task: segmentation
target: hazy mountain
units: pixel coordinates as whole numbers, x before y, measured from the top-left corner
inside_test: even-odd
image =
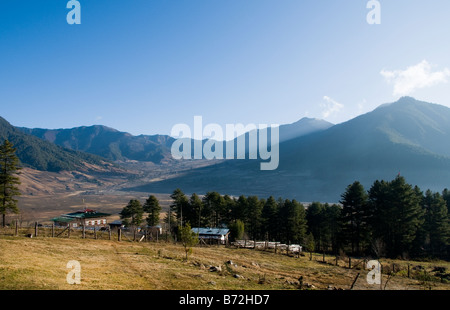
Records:
[[[298,121],[291,124],[283,125],[280,126],[280,142],[288,141],[292,139],[310,134],[314,132],[317,132],[325,130],[333,126],[333,124],[322,119],[310,118],[305,117]]]
[[[118,131],[114,129],[104,126],[96,125],[87,127],[86,126],[69,129],[38,129],[18,128],[23,132],[30,134],[58,145],[64,147],[97,155],[113,161],[118,160],[130,160],[147,161],[160,163],[170,159],[170,149],[174,139],[165,135],[156,135],[150,136],[146,135],[134,136],[128,133]]]
[[[138,189],[145,191],[170,191],[178,187],[187,192],[203,193],[212,190],[234,195],[245,194],[256,194],[263,197],[271,195],[292,198],[302,201],[338,201],[346,186],[356,180],[360,181],[368,188],[377,179],[391,180],[399,173],[406,177],[407,181],[422,188],[441,191],[446,187],[450,187],[450,124],[450,108],[420,101],[405,96],[397,102],[383,105],[373,111],[327,129],[285,141],[280,144],[280,164],[278,169],[273,171],[261,171],[258,160],[234,160],[197,170],[174,179],[149,184]]]
[[[16,154],[24,166],[43,171],[80,170],[86,171],[93,168],[93,164],[97,168],[104,168],[112,165],[100,157],[94,155],[71,150],[58,146],[50,142],[42,140],[32,135],[27,134],[17,129],[4,119],[0,117],[0,141],[2,142],[6,139],[13,143],[17,150]]]
[[[118,131],[114,129],[104,126],[97,125],[86,127],[86,126],[67,129],[41,129],[17,128],[25,133],[30,134],[58,145],[70,149],[89,153],[101,156],[110,160],[133,160],[160,163],[168,162],[172,159],[171,152],[171,147],[175,139],[167,135],[144,135],[134,136],[128,133]],[[311,133],[323,130],[334,125],[323,120],[308,118],[304,118],[294,123],[280,126],[280,141],[285,141]],[[191,148],[194,149],[194,142],[192,141]],[[248,143],[245,150],[248,151]],[[235,154],[237,151],[237,147],[235,147]],[[246,134],[247,140],[248,142],[248,134]],[[207,141],[204,139],[203,144]]]

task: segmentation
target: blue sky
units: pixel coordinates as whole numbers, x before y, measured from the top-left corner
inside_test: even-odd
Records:
[[[112,0],[81,0],[81,25],[70,25],[66,22],[67,0],[1,0],[0,5],[0,115],[16,126],[48,128],[65,128],[101,124],[134,134],[168,134],[176,123],[193,124],[194,115],[203,116],[203,123],[283,124],[295,122],[305,116],[325,119],[335,124],[372,110],[381,104],[395,101],[404,94],[450,107],[450,17],[450,1],[381,0],[381,25],[369,25],[366,21],[368,0],[349,1],[335,0]]]

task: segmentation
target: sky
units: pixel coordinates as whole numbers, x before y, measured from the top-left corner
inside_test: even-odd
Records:
[[[66,19],[73,7],[67,8],[68,0],[0,0],[0,115],[13,125],[34,128],[68,128],[98,124],[107,126],[136,135],[168,134],[177,123],[193,125],[194,116],[202,116],[204,125],[215,122],[225,128],[225,124],[290,124],[304,117],[325,119],[333,123],[340,123],[406,96],[450,107],[450,1],[380,0],[380,24],[368,24],[367,17],[374,7],[367,7],[369,1],[313,0],[80,0],[81,24],[69,24]]]

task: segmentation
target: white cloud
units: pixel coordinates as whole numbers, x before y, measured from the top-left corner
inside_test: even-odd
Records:
[[[344,107],[344,105],[338,102],[327,96],[324,96],[323,98],[326,102],[327,103],[323,103],[319,106],[323,109],[322,113],[322,117],[325,118],[337,113]]]
[[[449,76],[450,78],[450,71],[447,67],[442,71],[432,72],[432,65],[425,60],[416,65],[411,66],[404,70],[396,70],[392,71],[382,70],[380,73],[388,82],[394,85],[393,96],[403,96],[411,94],[418,89],[430,87],[440,83],[446,83]]]

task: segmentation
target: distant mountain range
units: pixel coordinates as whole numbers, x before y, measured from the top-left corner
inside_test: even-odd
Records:
[[[12,125],[4,119],[0,117],[0,141],[2,142],[7,139],[14,144],[16,149],[16,154],[24,166],[33,168],[38,170],[56,172],[64,170],[76,170],[85,171],[95,169],[99,170],[108,169],[112,166],[112,163],[99,156],[74,150],[67,149],[29,134],[25,133]]]
[[[263,197],[271,195],[305,201],[328,201],[337,202],[347,186],[356,180],[360,181],[368,188],[377,179],[391,180],[400,174],[406,177],[407,181],[422,188],[440,191],[450,186],[450,109],[440,105],[418,101],[409,97],[405,97],[394,103],[382,105],[373,111],[341,124],[335,125],[323,130],[315,131],[280,143],[280,164],[278,169],[273,171],[260,171],[258,160],[230,160],[220,164],[195,170],[175,178],[132,189],[150,192],[158,192],[179,187],[186,192],[202,193],[213,190],[223,193],[238,195],[243,194],[255,194]]]
[[[41,129],[17,128],[22,132],[50,142],[65,148],[97,155],[112,161],[119,161],[130,160],[145,161],[157,163],[167,162],[171,159],[170,150],[174,139],[166,135],[144,135],[134,136],[128,133],[118,131],[109,127],[98,125],[86,127],[86,126],[69,129]]]
[[[398,102],[382,105],[373,111],[337,125],[318,119],[304,118],[295,123],[280,126],[280,157],[278,169],[271,171],[260,171],[260,160],[226,160],[206,167],[194,169],[171,178],[128,189],[134,191],[169,193],[178,187],[187,193],[203,193],[214,190],[223,194],[272,196],[308,201],[318,201],[337,202],[346,186],[356,180],[360,181],[368,188],[377,179],[391,180],[400,173],[411,183],[425,189],[440,191],[450,187],[450,109],[440,105],[419,101],[409,97],[403,97]],[[138,162],[149,162],[169,166],[176,162],[170,152],[174,138],[167,135],[144,135],[136,136],[103,126],[80,127],[69,129],[40,129],[16,128],[0,117],[0,139],[9,139],[17,147],[19,157],[24,165],[43,171],[79,170],[88,165],[108,166],[111,162],[130,160]]]
[[[159,164],[163,163],[167,163],[173,160],[171,154],[171,147],[175,139],[167,135],[144,135],[134,136],[128,133],[119,131],[105,126],[97,125],[86,127],[86,126],[67,129],[47,129],[18,127],[17,129],[26,134],[32,135],[62,147],[77,151],[85,152],[100,156],[112,161],[121,161],[130,160],[150,162]],[[285,141],[314,132],[326,129],[334,125],[324,120],[309,118],[304,118],[294,123],[280,126],[280,141]],[[194,143],[192,139],[192,149]],[[248,143],[246,149],[248,152]],[[204,139],[203,144],[207,141]]]

